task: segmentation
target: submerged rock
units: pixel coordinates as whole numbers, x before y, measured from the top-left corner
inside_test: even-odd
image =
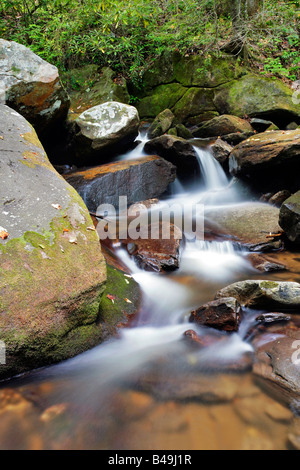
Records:
[[[176,169],[172,164],[161,158],[156,156],[149,156],[138,159],[116,162],[65,175],[66,180],[74,187],[83,198],[88,208],[92,212],[96,212],[99,204],[111,204],[117,209],[119,206],[119,197],[126,196],[128,205],[129,204],[157,197],[165,192],[169,184],[175,180],[176,176]]]
[[[0,284],[1,297],[0,302],[0,338],[6,345],[6,364],[0,365],[0,378],[5,377],[71,357],[96,345],[102,340],[101,329],[97,326],[99,307],[106,280],[106,267],[99,243],[99,239],[93,228],[93,223],[83,202],[76,192],[52,167],[32,127],[19,113],[1,104],[0,109],[1,224],[8,236],[0,238],[1,279]]]
[[[138,134],[138,130],[140,122],[137,110],[132,106],[116,102],[108,102],[89,109],[82,113],[76,120],[76,132],[74,146],[76,156],[76,160],[79,164],[86,166],[93,163],[100,163],[107,159],[108,155],[113,156],[116,152],[121,153],[133,143]]]
[[[241,307],[237,300],[233,297],[229,297],[227,298],[223,297],[217,300],[209,302],[196,310],[193,311],[190,318],[190,321],[202,325],[225,331],[238,331],[239,327],[240,317],[241,311]]]
[[[31,123],[39,135],[49,134],[53,127],[58,125],[66,118],[70,104],[69,97],[61,85],[57,68],[43,60],[26,47],[13,41],[7,41],[0,38],[0,100],[17,111]]]
[[[289,240],[299,245],[300,243],[300,191],[299,191],[286,200],[284,202],[280,210],[279,223]]]
[[[282,264],[277,262],[275,259],[269,258],[263,255],[255,253],[252,253],[247,256],[247,258],[251,263],[256,270],[263,272],[275,272],[288,270],[286,266]]]
[[[240,304],[250,308],[257,309],[275,310],[295,312],[300,309],[300,284],[295,282],[280,282],[261,280],[247,280],[235,283],[220,290],[216,295],[216,299],[223,299],[229,297],[234,297]]]

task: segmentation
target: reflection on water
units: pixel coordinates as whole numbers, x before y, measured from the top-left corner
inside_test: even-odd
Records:
[[[170,276],[141,271],[123,249],[115,253],[139,284],[143,294],[143,307],[131,328],[120,330],[119,336],[79,356],[54,366],[37,371],[3,385],[0,391],[0,449],[142,449],[182,450],[223,449],[286,449],[287,437],[293,416],[289,410],[267,395],[256,385],[250,371],[253,351],[248,335],[255,322],[255,313],[245,312],[238,333],[228,334],[189,323],[189,316],[192,309],[214,298],[216,291],[230,282],[253,276],[253,269],[248,262],[243,251],[237,251],[231,242],[203,241],[199,240],[185,245],[180,269]],[[228,203],[237,197],[222,169],[208,152],[197,150],[203,179],[197,190],[189,193],[181,186],[174,189],[172,197],[183,204],[206,200],[210,204]],[[203,346],[197,347],[186,338],[185,331],[193,329]],[[139,136],[143,143],[123,158],[140,157],[146,136]]]

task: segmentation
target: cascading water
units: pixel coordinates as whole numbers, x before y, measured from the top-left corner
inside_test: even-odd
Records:
[[[251,273],[252,269],[245,257],[245,252],[239,249],[230,241],[196,239],[192,241],[187,240],[182,253],[180,268],[173,274],[165,275],[141,270],[125,250],[118,247],[115,251],[117,258],[127,267],[130,274],[139,285],[143,296],[143,303],[139,313],[129,328],[121,329],[117,338],[112,339],[101,345],[74,358],[33,374],[34,380],[55,383],[54,402],[72,402],[75,406],[84,407],[88,416],[100,413],[100,418],[107,413],[107,406],[116,389],[131,381],[134,383],[149,370],[153,372],[153,367],[160,372],[160,392],[166,387],[166,397],[170,386],[164,383],[171,379],[184,377],[183,381],[189,382],[189,373],[214,372],[216,365],[218,372],[253,352],[248,336],[255,323],[255,316],[248,312],[242,317],[239,332],[230,334],[197,325],[189,322],[190,312],[214,297],[215,292],[229,282],[237,281],[247,272]],[[201,178],[196,186],[188,187],[178,181],[173,186],[170,196],[164,200],[162,204],[178,203],[184,206],[199,203],[209,207],[239,202],[239,196],[231,184],[221,166],[208,151],[195,148],[200,168]],[[190,343],[185,340],[186,330],[194,330],[200,340],[210,336],[214,342],[204,347],[191,349]],[[140,158],[144,155],[143,148],[148,136],[145,133],[136,138],[140,142],[136,148],[122,157],[122,159]],[[119,445],[117,438],[112,440],[113,445]],[[119,428],[115,432],[118,437]]]

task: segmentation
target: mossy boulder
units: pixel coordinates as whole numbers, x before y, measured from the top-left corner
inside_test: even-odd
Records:
[[[148,137],[151,139],[158,137],[162,135],[168,131],[171,127],[174,121],[175,117],[173,113],[168,109],[166,109],[157,116],[151,125],[148,130]]]
[[[189,124],[190,120],[197,116],[197,120],[201,122],[201,115],[207,115],[207,113],[212,113],[218,112],[214,103],[214,92],[212,89],[206,88],[190,87],[186,92],[176,103],[171,109],[173,112],[178,122],[186,124]]]
[[[281,128],[283,128],[292,121],[300,123],[300,104],[294,104],[292,97],[294,92],[290,87],[279,80],[264,77],[253,74],[247,74],[241,78],[228,83],[218,88],[214,101],[216,107],[220,114],[229,114],[244,118],[245,115],[258,118],[269,119]]]
[[[166,109],[170,109],[172,111],[177,102],[184,96],[188,89],[180,84],[176,83],[170,83],[172,84],[161,85],[157,86],[150,95],[143,98],[140,101],[137,105],[137,109],[139,113],[141,119],[153,119],[160,113]]]
[[[5,377],[68,358],[93,346],[101,341],[101,333],[96,333],[95,326],[99,320],[99,307],[106,280],[106,264],[102,254],[97,233],[93,229],[93,224],[86,207],[76,191],[54,170],[31,125],[20,115],[5,105],[0,105],[0,120],[1,182],[0,189],[1,218],[0,261],[0,340],[4,342],[6,347],[6,364],[0,365],[0,378]]]
[[[98,71],[97,65],[89,65],[78,69],[74,69],[64,73],[62,78],[68,89],[71,101],[71,111],[69,117],[72,120],[76,119],[81,113],[88,109],[101,104],[112,101],[129,104],[130,100],[130,96],[127,87],[126,80],[122,77],[118,77],[114,71],[107,66]]]

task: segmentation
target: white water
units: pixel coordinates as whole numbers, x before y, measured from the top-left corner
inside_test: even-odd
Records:
[[[251,270],[242,253],[235,250],[232,242],[209,242],[199,240],[187,244],[182,255],[181,266],[177,274],[168,276],[142,271],[124,250],[118,250],[116,253],[119,258],[129,269],[132,276],[139,285],[143,294],[143,306],[134,326],[120,331],[120,338],[112,340],[72,359],[50,369],[42,374],[64,376],[70,374],[77,384],[72,388],[77,399],[84,401],[93,396],[96,400],[100,393],[100,388],[109,386],[116,382],[120,383],[133,373],[137,374],[153,361],[170,354],[176,363],[176,357],[181,359],[190,353],[183,339],[184,332],[192,328],[199,336],[207,334],[208,329],[189,323],[190,311],[200,305],[194,305],[193,287],[180,282],[178,274],[189,276],[207,282],[226,284],[240,274]],[[228,203],[238,199],[236,192],[230,187],[230,183],[221,166],[208,151],[200,150],[195,147],[203,180],[190,192],[179,183],[173,186],[173,195],[166,203],[174,201],[184,204],[194,204],[199,201],[215,205]],[[200,366],[217,360],[220,364],[239,360],[241,356],[252,351],[252,347],[245,339],[246,334],[251,325],[252,318],[243,320],[239,333],[229,335],[219,344],[211,346],[194,354],[193,360]],[[137,139],[142,141],[134,150],[123,156],[123,159],[140,158],[143,154],[143,147],[147,139],[147,135],[140,135]]]

